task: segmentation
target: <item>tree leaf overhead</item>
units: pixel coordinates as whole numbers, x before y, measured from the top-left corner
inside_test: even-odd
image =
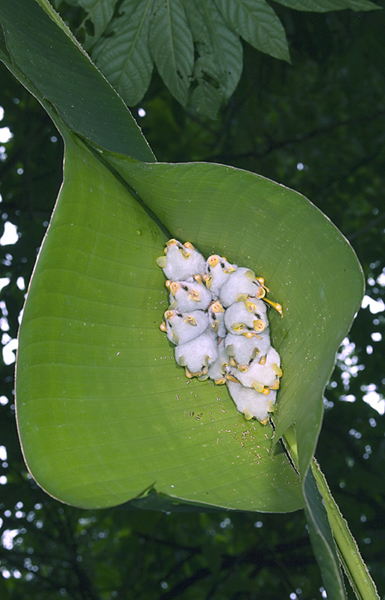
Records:
[[[120,6],[121,16],[113,21],[107,32],[108,33],[93,50],[92,56],[95,63],[118,92],[129,105],[135,105],[142,99],[149,85],[153,69],[153,61],[148,43],[149,27],[153,0],[139,3],[128,0]]]
[[[90,43],[94,44],[101,36],[105,31],[113,15],[117,0],[78,0],[78,4],[85,10],[87,15],[78,28],[78,30],[84,28],[85,35],[84,46],[87,49]],[[89,24],[91,24],[91,33],[88,32]]]
[[[228,100],[235,90],[241,76],[243,59],[242,54],[242,46],[239,36],[227,26],[226,22],[216,6],[214,0],[209,0],[205,3],[201,3],[194,0],[185,0],[184,5],[192,31],[197,51],[199,55],[194,64],[194,76],[198,84],[192,93],[191,101],[198,113],[205,114],[210,117],[215,116],[224,100]],[[208,103],[208,99],[212,99],[213,104]]]
[[[154,62],[163,81],[173,96],[183,105],[213,119],[217,118],[218,109],[228,101],[238,83],[243,67],[241,38],[258,50],[275,58],[290,61],[289,49],[283,24],[271,5],[264,0],[126,0],[119,4],[112,0],[71,0],[71,4],[81,6],[85,13],[83,20],[76,29],[76,33],[93,60],[122,96],[126,103],[131,106],[141,101],[149,86]],[[369,0],[280,0],[280,5],[297,10],[323,12],[350,8],[354,10],[371,10],[379,7]],[[61,11],[61,1],[57,1],[54,6]]]
[[[181,0],[154,0],[153,13],[150,27],[149,38],[151,53],[160,75],[175,98],[183,105],[187,104],[188,95],[194,60],[194,53],[193,38]]]
[[[289,52],[287,44],[285,32],[282,24],[272,8],[263,0],[215,0],[218,6],[232,28],[254,47],[259,50],[279,59],[289,60]]]
[[[14,73],[18,71],[23,74],[23,83],[42,103],[53,107],[68,127],[96,143],[115,150],[124,152],[143,160],[153,160],[153,155],[144,137],[123,101],[104,78],[100,74],[56,13],[55,21],[51,18],[52,8],[48,3],[47,12],[34,0],[16,0],[11,3],[4,0],[0,0],[0,21],[3,28],[6,46],[10,57],[10,66]],[[42,5],[47,4],[44,0],[39,0]]]

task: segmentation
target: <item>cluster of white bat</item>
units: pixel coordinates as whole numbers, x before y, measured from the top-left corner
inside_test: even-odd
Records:
[[[269,413],[273,412],[281,373],[279,353],[271,346],[267,310],[269,304],[282,315],[282,306],[264,297],[267,291],[263,278],[257,278],[252,270],[231,264],[223,257],[212,255],[207,260],[188,242],[183,244],[172,238],[166,245],[165,255],[157,259],[157,264],[162,268],[167,279],[166,286],[170,293],[170,304],[160,327],[175,346],[175,357],[178,364],[184,367],[187,378],[196,377],[200,380],[211,379],[217,384],[226,384],[238,410],[248,419],[255,418],[265,424],[268,420]]]

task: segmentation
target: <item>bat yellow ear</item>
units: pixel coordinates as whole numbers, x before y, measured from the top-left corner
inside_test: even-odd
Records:
[[[185,242],[184,247],[189,249],[191,250],[195,250],[195,248],[192,243],[188,242]]]
[[[241,384],[240,383],[240,381],[233,376],[234,375],[228,374],[226,375],[226,379],[235,383]]]
[[[181,356],[180,356],[178,361],[177,361],[180,366],[185,367],[186,365],[186,363],[184,355],[183,355]]]
[[[235,323],[230,327],[236,332],[241,332],[245,327],[246,326],[242,323]]]
[[[255,380],[252,384],[252,386],[256,391],[260,393],[264,393],[264,385],[256,381]]]
[[[278,377],[282,377],[282,369],[275,363],[273,363],[272,366],[273,371],[277,374]]]
[[[164,332],[168,332],[167,331],[166,323],[163,321],[160,326],[160,330]]]
[[[249,312],[254,312],[256,310],[256,306],[253,302],[249,300],[245,300],[244,303],[246,307]]]
[[[251,355],[251,360],[254,360],[260,352],[260,350],[256,347],[255,347],[252,352]]]
[[[251,420],[253,418],[249,410],[246,407],[243,412],[246,419],[247,420]]]
[[[162,257],[158,257],[156,260],[157,265],[161,268],[165,268],[167,263],[167,260],[165,256],[160,256]]]
[[[200,381],[206,381],[209,377],[210,376],[206,373],[200,375],[196,378]]]

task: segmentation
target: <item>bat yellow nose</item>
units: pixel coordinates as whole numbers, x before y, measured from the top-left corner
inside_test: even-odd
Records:
[[[218,263],[220,258],[218,255],[213,255],[208,258],[208,262],[211,267],[215,267]]]
[[[211,306],[212,311],[216,313],[223,312],[225,312],[223,307],[220,301],[215,301]]]
[[[253,321],[253,326],[256,331],[260,332],[264,331],[265,327],[265,325],[262,320],[258,319]]]

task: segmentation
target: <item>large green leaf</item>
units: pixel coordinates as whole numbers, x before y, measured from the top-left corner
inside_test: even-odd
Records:
[[[9,68],[47,108],[51,105],[67,125],[71,129],[98,144],[115,151],[123,152],[141,160],[154,160],[153,155],[138,126],[120,97],[100,74],[88,57],[82,50],[59,17],[45,0],[38,0],[45,10],[34,0],[0,0],[0,22],[3,28],[9,61],[2,57]]]
[[[110,170],[81,143],[67,136],[64,185],[31,282],[20,331],[20,347],[17,364],[17,415],[24,456],[31,472],[42,487],[59,499],[82,507],[101,507],[126,502],[152,487],[159,493],[193,502],[244,510],[289,511],[302,507],[301,482],[279,446],[271,447],[272,430],[256,422],[249,423],[236,410],[225,387],[216,387],[210,382],[189,381],[175,362],[172,348],[158,327],[168,303],[163,273],[156,265],[156,257],[161,254],[167,237],[154,219]],[[199,203],[190,227],[183,232],[174,227],[169,233],[199,242],[201,216]],[[251,198],[255,192],[248,185],[248,175],[239,171],[239,186]],[[203,167],[213,174],[213,184],[217,173],[225,174],[226,168],[213,165],[197,165],[196,176]],[[175,188],[179,198],[191,197],[190,179]],[[212,228],[210,248],[217,244],[221,250],[221,227]],[[180,223],[185,228],[183,213],[185,206],[181,204]],[[175,185],[170,178],[170,193]],[[201,249],[208,251],[207,242]],[[208,193],[214,188],[208,183]]]
[[[173,349],[158,328],[168,301],[162,273],[155,262],[168,236],[191,241],[204,253],[225,253],[229,260],[251,267],[265,277],[273,292],[272,297],[284,303],[285,317],[271,316],[272,339],[283,357],[284,376],[278,398],[275,440],[295,420],[304,475],[314,450],[322,414],[322,391],[333,365],[335,352],[346,332],[362,296],[361,272],[351,248],[330,222],[301,195],[251,173],[214,164],[144,164],[103,151],[97,156],[67,135],[64,184],[31,283],[20,332],[20,347],[17,365],[17,410],[19,429],[26,462],[40,485],[57,498],[82,507],[103,507],[127,501],[150,489],[184,501],[243,510],[290,511],[303,506],[301,482],[279,444],[273,444],[271,427],[247,421],[238,413],[225,387],[216,387],[210,382],[188,381],[174,360]]]

